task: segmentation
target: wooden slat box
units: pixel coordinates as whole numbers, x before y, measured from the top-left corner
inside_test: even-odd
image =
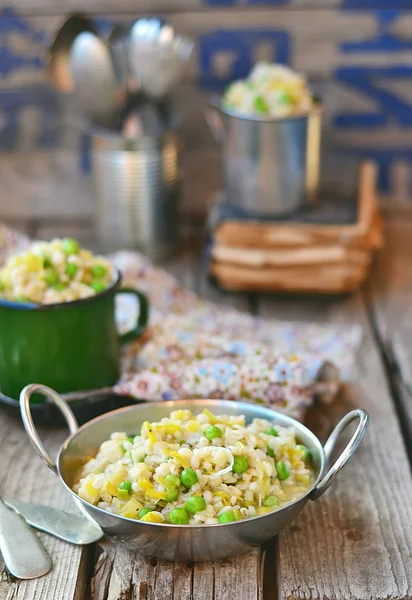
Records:
[[[224,220],[215,227],[212,233],[213,239],[211,251],[210,273],[220,286],[231,291],[276,291],[320,293],[341,293],[355,291],[365,279],[375,250],[382,245],[382,228],[376,198],[376,166],[368,161],[361,166],[360,171],[357,203],[353,222],[333,223],[293,221],[280,221]]]

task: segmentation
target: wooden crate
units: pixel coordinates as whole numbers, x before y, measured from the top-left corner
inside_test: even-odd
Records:
[[[360,168],[356,222],[349,224],[319,224],[288,221],[270,222],[225,220],[214,229],[211,252],[210,273],[220,286],[231,291],[277,291],[313,293],[344,293],[356,290],[366,278],[373,254],[383,243],[382,226],[376,196],[376,165],[366,161]]]

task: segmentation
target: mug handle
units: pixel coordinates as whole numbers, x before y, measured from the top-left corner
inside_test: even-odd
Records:
[[[115,295],[122,294],[133,294],[138,300],[140,309],[138,318],[135,327],[123,334],[119,335],[120,344],[131,342],[141,336],[144,332],[146,330],[149,318],[149,302],[146,296],[142,293],[132,288],[124,287],[116,291]]]
[[[221,143],[225,140],[226,136],[225,126],[218,107],[214,103],[210,102],[206,108],[205,107],[204,116],[205,120],[214,138],[217,143]]]
[[[341,470],[347,463],[359,445],[363,438],[369,422],[369,415],[364,409],[355,409],[346,414],[338,423],[330,435],[324,447],[326,463],[330,460],[339,438],[344,429],[355,420],[360,420],[354,433],[342,452],[326,474],[322,478],[310,494],[310,498],[314,500],[318,499],[328,488],[337,476]]]
[[[60,396],[56,391],[42,384],[29,384],[20,392],[20,409],[23,422],[25,429],[30,440],[36,451],[48,468],[52,470],[55,474],[58,474],[58,469],[55,462],[48,452],[40,438],[33,421],[30,406],[30,398],[32,394],[37,393],[44,395],[47,399],[52,401],[60,410],[65,418],[71,434],[74,434],[79,428],[77,420],[69,406]]]

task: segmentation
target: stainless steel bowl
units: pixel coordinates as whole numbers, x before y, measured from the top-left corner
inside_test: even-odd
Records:
[[[20,396],[21,412],[26,431],[35,449],[49,468],[59,477],[78,505],[101,526],[104,532],[114,540],[126,543],[143,554],[167,560],[196,561],[207,561],[240,554],[273,538],[299,514],[309,499],[315,500],[323,494],[350,458],[362,439],[368,423],[368,414],[360,409],[352,410],[338,424],[323,447],[317,437],[306,427],[290,417],[259,405],[221,400],[188,400],[150,403],[135,405],[110,412],[93,420],[79,428],[75,418],[68,405],[56,392],[43,385],[31,384],[23,389]],[[207,408],[217,413],[234,415],[244,414],[248,422],[257,417],[271,420],[276,424],[294,427],[301,442],[313,452],[316,474],[315,482],[305,495],[271,513],[247,520],[224,524],[195,526],[145,523],[109,513],[88,503],[77,496],[71,489],[74,473],[113,431],[124,431],[133,435],[145,420],[154,421],[166,416],[175,408],[186,408],[198,413]],[[35,429],[30,410],[30,398],[33,393],[42,393],[60,408],[67,421],[71,434],[63,445],[55,462],[46,450]],[[356,430],[342,452],[331,467],[326,468],[341,433],[346,426],[354,420],[359,420]]]

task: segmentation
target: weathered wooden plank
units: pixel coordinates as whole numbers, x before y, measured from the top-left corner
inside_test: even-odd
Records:
[[[89,189],[90,181],[80,174],[79,157],[73,152],[62,150],[58,151],[54,150],[20,155],[3,155],[0,166],[0,178],[2,182],[2,190],[0,202],[0,216],[6,218],[44,218],[55,216],[81,219],[91,217],[93,210],[91,194]]]
[[[279,573],[280,599],[320,599],[324,600],[340,598],[361,600],[390,598],[397,599],[410,597],[412,590],[411,548],[412,544],[412,511],[408,499],[412,491],[412,483],[403,441],[377,347],[366,316],[362,298],[357,296],[342,302],[323,300],[302,301],[280,300],[269,298],[259,301],[260,314],[270,317],[339,323],[360,322],[365,329],[365,340],[356,362],[355,384],[346,386],[334,404],[312,411],[308,416],[308,425],[324,440],[335,422],[351,408],[359,406],[369,410],[371,425],[360,448],[331,489],[316,503],[311,502],[289,530],[281,534],[279,542]]]
[[[412,429],[412,348],[411,340],[412,322],[411,302],[412,286],[411,259],[412,251],[412,224],[411,215],[405,219],[396,215],[386,221],[386,249],[378,255],[373,271],[368,292],[371,303],[371,317],[382,345],[382,349],[392,370],[393,382],[398,389],[401,417],[405,430],[408,434],[407,443],[411,451],[410,436]]]
[[[137,8],[135,0],[122,0],[118,2],[111,0],[89,0],[86,7],[80,0],[61,0],[57,3],[53,0],[9,0],[8,5],[23,14],[37,14],[64,13],[71,11],[79,11],[91,13],[101,13],[118,11],[135,13]],[[167,0],[140,0],[138,8],[140,13],[171,12],[185,10],[209,10],[223,7],[242,8],[252,10],[256,10],[256,2],[252,0],[175,0],[171,2]],[[286,1],[261,0],[260,6],[266,5],[274,8],[278,5],[287,10],[335,8],[340,8],[340,0],[292,0]],[[376,0],[375,8],[371,2],[367,2],[367,8],[384,9],[384,5],[380,0]],[[391,3],[387,0],[387,8],[396,8],[398,3],[403,8],[402,0],[395,0]],[[353,8],[357,8],[354,4]]]
[[[204,563],[192,565],[165,562],[146,558],[128,551],[127,547],[112,544],[108,539],[98,543],[98,558],[95,568],[91,588],[91,600],[122,600],[126,598],[135,598],[141,600],[263,600],[262,586],[261,554],[259,548],[243,556],[214,563]]]
[[[76,507],[55,476],[48,470],[35,453],[19,420],[8,415],[2,407],[0,430],[0,449],[1,457],[0,470],[1,492],[24,501],[48,505],[76,513]],[[42,578],[30,581],[19,581],[9,576],[0,558],[0,600],[61,600],[84,600],[88,578],[89,548],[70,545],[46,534],[38,533],[53,561],[53,570]],[[41,431],[42,438],[53,455],[67,435],[64,431]]]
[[[240,63],[245,69],[257,60],[278,60],[289,63],[296,69],[316,78],[333,78],[337,67],[350,67],[356,65],[390,67],[411,62],[412,52],[403,39],[408,39],[411,16],[409,12],[401,12],[393,28],[395,39],[400,45],[399,52],[386,53],[384,60],[379,52],[361,50],[345,53],[341,46],[379,39],[380,31],[379,14],[374,11],[342,11],[326,7],[316,10],[302,9],[297,13],[288,9],[286,4],[273,7],[255,5],[253,10],[233,9],[225,7],[214,10],[208,9],[201,13],[191,10],[183,10],[169,13],[161,11],[178,32],[195,39],[196,47],[189,71],[189,79],[206,75],[209,81],[212,75],[226,80],[232,73],[232,66],[239,53],[243,53]],[[47,50],[56,33],[65,20],[64,15],[53,12],[42,17],[29,15],[21,18],[22,24],[28,31],[25,36],[15,25],[14,18],[4,23],[4,42],[13,54],[20,56],[22,45],[25,51],[24,58],[29,53],[38,58],[35,64],[28,60],[18,67],[11,63],[6,63],[7,70],[2,81],[2,89],[14,85],[25,85],[46,81]],[[98,20],[103,35],[107,35],[116,22],[131,22],[141,14],[140,5],[134,7],[130,13],[119,12],[118,7],[112,12],[97,11],[93,14]],[[409,78],[409,71],[398,71],[395,85],[408,94],[407,83],[398,82],[404,77]],[[378,79],[384,75],[378,73],[373,77]],[[79,3],[82,11],[86,8]]]

